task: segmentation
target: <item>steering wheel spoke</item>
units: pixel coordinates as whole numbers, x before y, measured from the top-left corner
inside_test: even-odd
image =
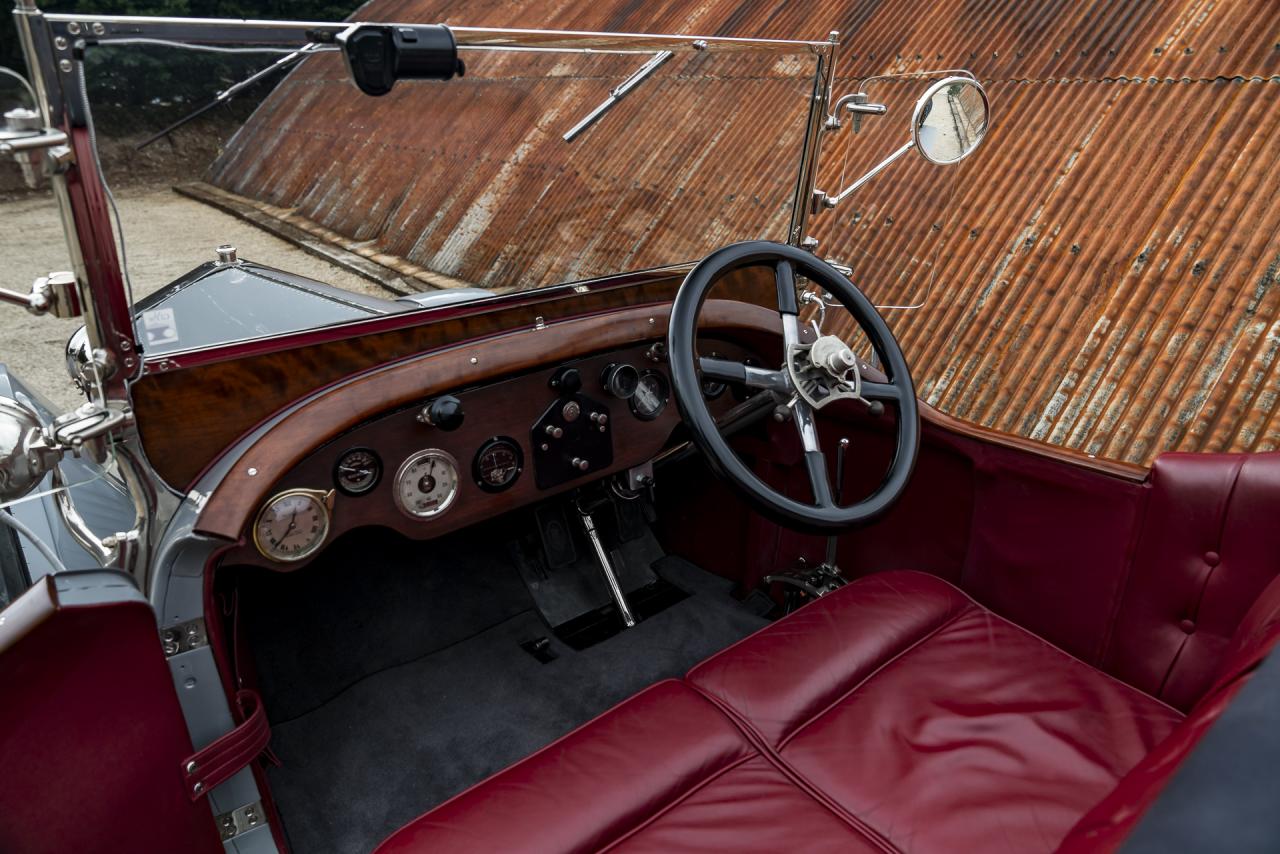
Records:
[[[861,396],[867,400],[886,402],[900,402],[903,396],[902,391],[898,385],[891,383],[872,382],[864,379],[861,384]]]
[[[775,267],[775,276],[777,291],[779,312],[784,315],[795,315],[799,313],[798,299],[796,291],[796,280],[794,266],[790,260],[784,258],[777,260]]]
[[[832,493],[825,456],[821,450],[805,451],[805,464],[813,495],[815,505],[824,508],[833,508],[837,506]]]
[[[787,378],[782,371],[771,371],[742,363],[713,357],[699,357],[699,366],[704,379],[740,384],[751,388],[764,389],[784,393],[788,392]]]

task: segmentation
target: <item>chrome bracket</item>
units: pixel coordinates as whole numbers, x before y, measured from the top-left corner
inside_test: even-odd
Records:
[[[204,618],[202,617],[162,629],[160,634],[165,657],[169,658],[191,650],[207,646],[209,642]]]
[[[55,272],[36,279],[27,294],[2,288],[0,288],[0,301],[21,306],[34,315],[52,314],[60,318],[73,318],[83,315],[76,276],[70,272]]]
[[[240,807],[229,812],[218,815],[216,821],[220,833],[221,841],[225,842],[258,827],[266,824],[265,815],[260,800],[256,802]]]

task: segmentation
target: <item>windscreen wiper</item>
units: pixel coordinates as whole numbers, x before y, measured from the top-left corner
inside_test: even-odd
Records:
[[[628,78],[612,90],[606,99],[563,135],[564,142],[571,141],[599,119],[631,91],[654,72],[673,55],[672,51],[663,51],[656,54]]]
[[[260,70],[244,80],[237,83],[218,93],[213,100],[158,132],[136,146],[136,150],[141,150],[216,107],[228,101],[241,91],[271,74],[281,70],[304,59],[309,55],[318,51],[323,45],[313,43],[281,57],[272,64]]]

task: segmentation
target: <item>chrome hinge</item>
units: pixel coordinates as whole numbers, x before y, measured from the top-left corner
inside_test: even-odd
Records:
[[[168,658],[198,648],[209,645],[204,618],[196,619],[162,629],[161,636],[164,654]]]
[[[258,801],[217,816],[216,820],[222,840],[225,842],[266,823],[261,803]]]

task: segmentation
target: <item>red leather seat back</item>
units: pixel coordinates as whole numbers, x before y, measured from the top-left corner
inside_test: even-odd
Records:
[[[1078,822],[1061,846],[1063,852],[1095,852],[1117,849],[1204,734],[1221,715],[1261,660],[1273,651],[1280,640],[1280,578],[1275,578],[1248,610],[1228,645],[1209,689],[1195,705],[1190,715],[1125,776],[1113,790]]]
[[[1152,471],[1149,500],[1102,668],[1177,708],[1189,710],[1214,682],[1234,633],[1249,607],[1280,571],[1280,454],[1235,455],[1167,454],[1157,459]]]
[[[196,854],[223,850],[208,802],[188,797],[180,763],[193,749],[171,676],[163,656],[154,612],[127,577],[113,572],[96,571],[45,576],[0,614],[0,755],[5,763],[0,783],[0,852],[166,851]]]

